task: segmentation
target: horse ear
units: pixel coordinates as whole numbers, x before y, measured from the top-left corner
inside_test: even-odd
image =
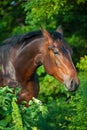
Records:
[[[60,24],[56,30],[58,32],[63,36],[63,31],[61,26]]]
[[[44,29],[43,28],[42,33],[44,37],[48,43],[52,43],[53,40],[52,39],[49,33],[49,32]]]

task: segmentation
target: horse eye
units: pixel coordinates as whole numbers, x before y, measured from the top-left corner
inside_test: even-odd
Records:
[[[59,50],[55,50],[53,51],[55,55],[60,53],[57,51]]]

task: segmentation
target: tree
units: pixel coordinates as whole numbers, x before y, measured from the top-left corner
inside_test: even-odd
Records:
[[[47,0],[49,1],[45,0],[44,1],[42,0],[31,0],[33,1],[29,1],[25,2],[24,7],[24,9],[26,13],[26,23],[29,24],[30,28],[33,30],[38,29],[36,28],[40,28],[41,25],[46,28],[51,29],[57,28],[55,27],[59,25],[57,24],[63,24],[65,30],[69,32],[68,35],[71,32],[75,32],[78,28],[79,30],[79,26],[76,25],[80,25],[83,29],[87,29],[86,20],[87,22],[87,15],[86,17],[87,7],[86,9],[87,2],[86,2],[87,0],[72,0],[74,1],[66,0],[61,0],[61,3],[60,0]]]
[[[24,24],[25,12],[23,11],[22,4],[20,0],[10,1],[2,0],[4,1],[0,1],[0,36],[1,34],[0,38],[0,42],[1,41],[7,37],[11,36],[12,32],[13,29],[18,27],[19,26],[23,26]]]

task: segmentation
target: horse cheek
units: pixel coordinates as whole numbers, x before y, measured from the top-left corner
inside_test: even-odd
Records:
[[[43,64],[46,72],[50,75],[54,74],[53,73],[53,65],[52,60],[49,56],[49,58],[46,57],[43,62],[45,62]]]

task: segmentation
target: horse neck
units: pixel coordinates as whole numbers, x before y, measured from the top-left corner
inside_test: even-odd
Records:
[[[15,61],[15,65],[17,77],[18,79],[23,81],[25,80],[29,80],[31,78],[35,71],[37,67],[41,65],[41,63],[37,60],[41,57],[42,59],[42,55],[40,51],[40,46],[44,44],[44,40],[43,38],[39,38],[35,40],[34,40],[25,46],[20,52],[20,54],[18,50],[18,54],[19,53]],[[39,65],[38,63],[39,63],[40,63]]]

